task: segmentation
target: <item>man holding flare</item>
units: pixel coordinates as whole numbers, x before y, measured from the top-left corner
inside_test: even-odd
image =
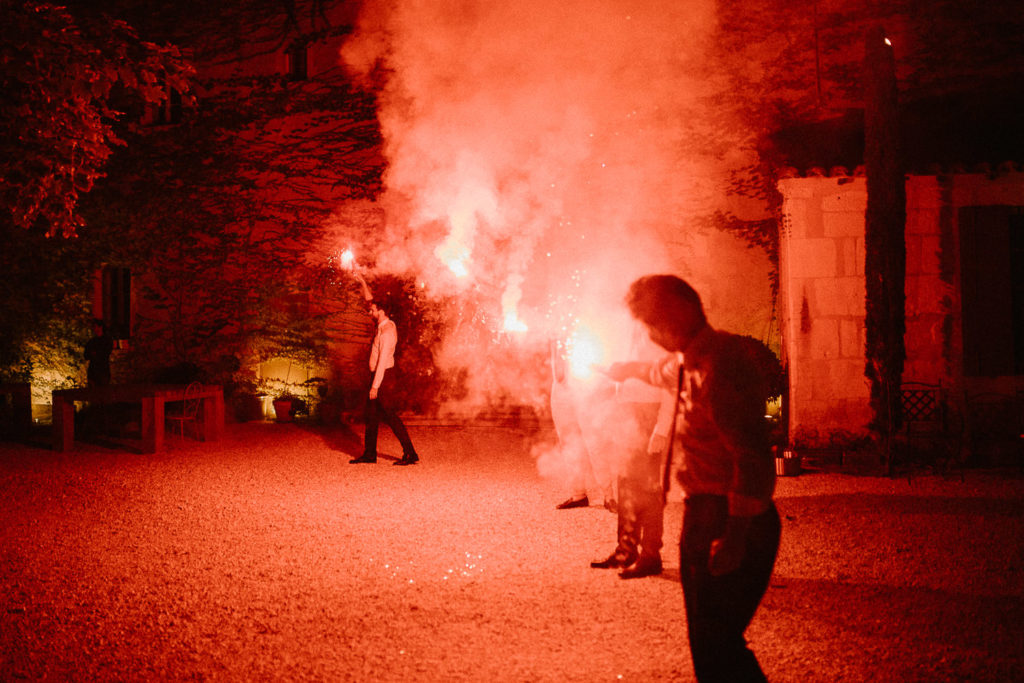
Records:
[[[654,363],[615,363],[605,373],[616,382],[634,377],[675,392],[677,404],[673,445],[679,456],[677,479],[684,493],[684,514],[680,544],[680,570],[691,652],[697,681],[765,681],[764,674],[743,636],[767,588],[779,546],[780,520],[772,499],[775,485],[775,470],[764,413],[770,382],[758,356],[766,350],[755,340],[714,329],[708,324],[699,295],[689,284],[674,275],[648,275],[633,282],[625,299],[632,316],[645,325],[652,340],[671,354]]]

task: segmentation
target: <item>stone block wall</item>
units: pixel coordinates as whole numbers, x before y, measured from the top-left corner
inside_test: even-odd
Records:
[[[865,354],[864,216],[867,199],[864,177],[787,177],[778,182],[783,198],[783,229],[780,238],[780,304],[783,357],[789,371],[789,406],[790,436],[865,433],[871,418],[868,381],[864,374]],[[952,411],[962,410],[964,392],[978,391],[978,380],[964,377],[958,210],[967,206],[1024,206],[1024,174],[1007,165],[995,172],[907,176],[906,269],[905,297],[907,357],[902,380],[940,384],[946,389]],[[988,382],[1017,386],[1017,378],[997,378]]]
[[[867,196],[864,178],[788,178],[778,183],[784,198],[783,208],[784,224],[780,241],[780,305],[783,354],[789,373],[789,418],[791,435],[809,436],[862,427],[870,419],[869,388],[864,373],[865,319],[864,266],[864,214]]]

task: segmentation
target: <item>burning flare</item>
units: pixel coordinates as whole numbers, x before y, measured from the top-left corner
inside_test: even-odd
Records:
[[[339,256],[339,262],[343,269],[352,270],[355,266],[355,258],[351,248],[346,248]]]
[[[470,255],[470,249],[456,240],[450,235],[449,238],[435,249],[435,254],[449,269],[457,278],[464,278],[468,276],[469,272],[467,265]]]
[[[594,367],[604,362],[605,358],[604,344],[598,335],[588,326],[580,323],[569,342],[569,368],[572,375],[580,379],[589,379],[594,373]]]
[[[517,310],[519,302],[522,296],[521,285],[524,278],[520,275],[511,275],[508,280],[506,288],[501,297],[501,301],[504,318],[504,322],[503,327],[505,332],[526,332],[530,328],[519,318]]]

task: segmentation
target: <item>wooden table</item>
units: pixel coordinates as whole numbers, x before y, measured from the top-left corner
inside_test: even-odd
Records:
[[[76,402],[101,403],[134,402],[142,404],[141,416],[142,452],[151,453],[162,450],[164,443],[165,403],[184,400],[186,385],[115,385],[57,390],[52,392],[53,410],[52,414],[54,449],[58,451],[70,450],[74,442],[74,411]],[[225,415],[222,387],[215,385],[204,385],[194,396],[202,401],[198,417],[201,427],[199,431],[201,440],[217,440],[223,435]]]

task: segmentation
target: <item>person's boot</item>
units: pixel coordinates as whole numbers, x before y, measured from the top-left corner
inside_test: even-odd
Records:
[[[351,464],[371,464],[376,463],[377,457],[375,453],[364,453],[364,454],[356,458],[351,459],[349,462]]]
[[[619,573],[619,577],[623,579],[628,579],[641,578],[661,574],[663,570],[663,566],[660,557],[655,556],[651,557],[640,557],[635,564],[624,569]]]
[[[402,458],[392,463],[393,465],[400,466],[404,466],[416,464],[419,460],[418,456],[415,452],[403,454]]]
[[[592,561],[590,564],[591,567],[600,569],[609,568],[623,568],[633,564],[636,560],[636,556],[624,551],[620,549],[616,549],[610,556],[603,560]]]
[[[589,505],[589,499],[587,495],[583,495],[582,497],[572,497],[555,506],[558,510],[588,507]]]

